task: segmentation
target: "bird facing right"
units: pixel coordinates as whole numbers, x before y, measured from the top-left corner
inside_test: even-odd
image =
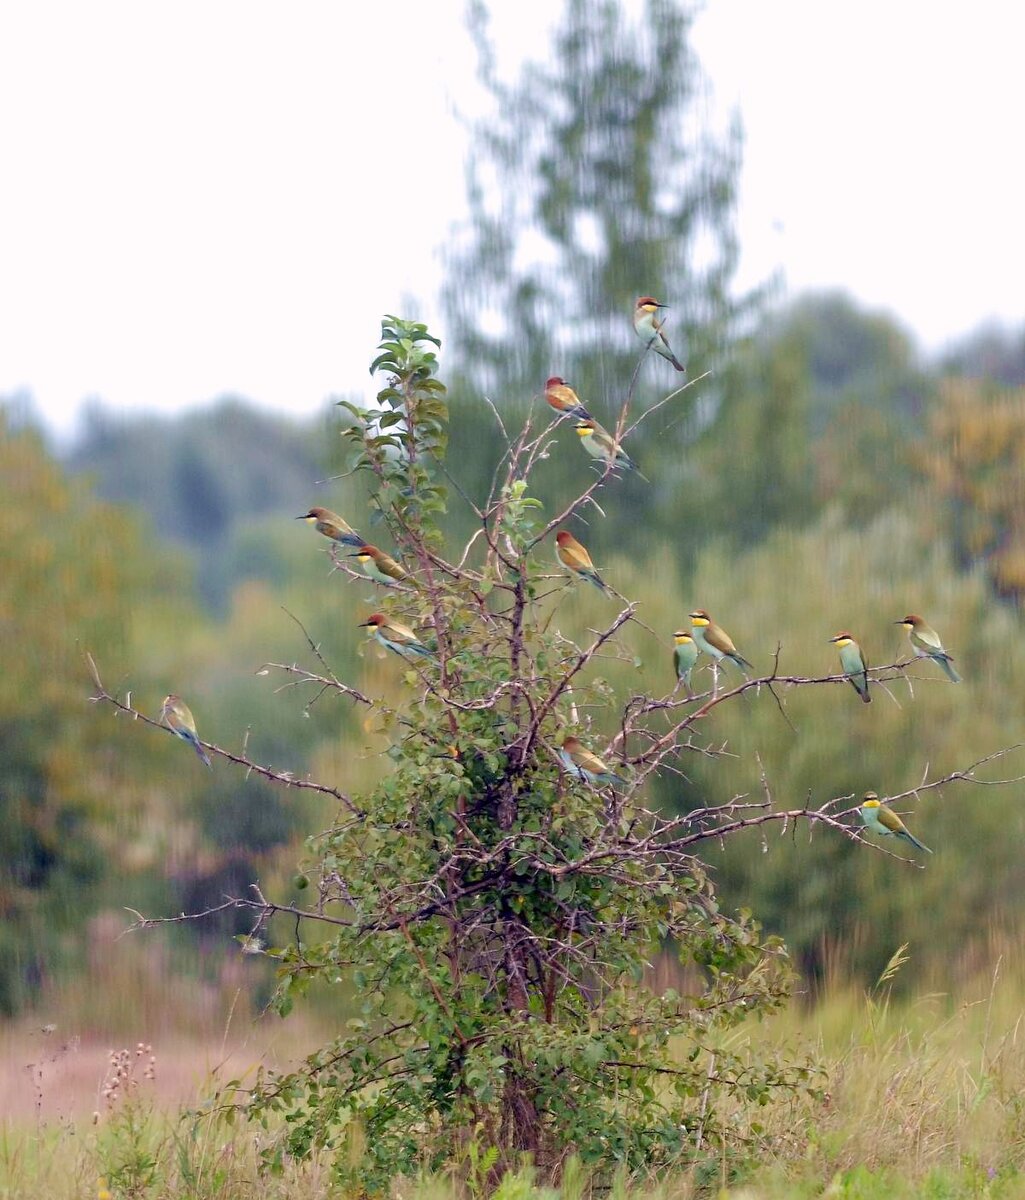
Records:
[[[664,319],[659,316],[659,311],[668,307],[649,295],[637,298],[633,315],[633,326],[639,337],[658,354],[672,364],[677,371],[685,372],[686,368],[677,358],[670,346],[664,332]]]

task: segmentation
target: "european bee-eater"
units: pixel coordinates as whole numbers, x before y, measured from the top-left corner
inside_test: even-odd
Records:
[[[860,809],[860,815],[865,826],[882,836],[895,836],[904,840],[921,850],[932,853],[932,851],[911,834],[900,817],[880,802],[876,793],[870,791],[865,793]]]
[[[421,657],[434,658],[434,653],[418,640],[412,629],[380,613],[375,613],[359,626],[373,629],[373,635],[380,644],[406,658]]]
[[[172,733],[192,746],[196,753],[208,768],[212,768],[211,762],[198,737],[195,721],[189,708],[178,696],[171,694],[164,698],[159,718]]]
[[[354,530],[337,514],[329,510],[319,507],[315,507],[296,519],[301,519],[313,525],[318,532],[329,539],[344,545],[359,547],[364,543],[360,534]]]
[[[829,640],[838,648],[841,666],[856,691],[865,703],[870,703],[869,684],[866,661],[859,645],[847,631],[841,631]]]
[[[580,402],[574,390],[560,376],[551,376],[546,382],[544,395],[547,402],[557,412],[575,416],[581,419],[590,419],[591,415],[588,411]]]
[[[749,669],[753,670],[751,664],[739,654],[732,640],[724,630],[713,622],[706,610],[694,610],[690,615],[692,623],[692,636],[699,649],[710,655],[717,664],[724,659],[728,659],[740,668],[746,676]]]
[[[621,467],[635,472],[642,478],[647,479],[640,471],[636,464],[615,440],[612,435],[593,419],[593,418],[579,420],[575,428],[585,449],[593,458],[601,460],[607,464],[611,463],[614,469]]]
[[[628,787],[627,781],[610,770],[602,760],[584,747],[576,736],[569,736],[564,739],[560,752],[560,757],[568,770],[587,782],[601,786],[607,786],[617,784],[621,787]]]
[[[668,307],[650,296],[643,296],[637,299],[633,315],[633,325],[636,332],[647,345],[673,365],[678,372],[685,372],[686,368],[675,356],[663,332],[664,320],[659,317],[659,311]]]
[[[609,590],[595,568],[585,547],[567,531],[561,530],[556,535],[556,551],[559,561],[574,577],[586,580],[605,593]]]
[[[691,690],[691,673],[699,654],[699,649],[693,636],[684,630],[674,633],[674,661],[675,673],[678,680],[683,682],[689,693]]]
[[[910,643],[916,657],[930,658],[938,663],[953,683],[961,682],[961,678],[952,665],[951,656],[945,652],[938,635],[919,615],[909,614],[895,624],[901,624],[907,631]]]
[[[393,586],[397,583],[410,581],[409,575],[399,563],[375,546],[368,544],[362,544],[357,551],[353,552],[349,556],[357,559],[366,575],[373,580],[385,586]]]

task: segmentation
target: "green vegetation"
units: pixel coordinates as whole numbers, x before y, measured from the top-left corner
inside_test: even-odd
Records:
[[[399,1170],[395,1196],[485,1195],[520,1196],[555,1196],[540,1185],[562,1170],[561,1195],[792,1197],[1025,1197],[1019,1007],[1025,882],[1020,789],[982,786],[1022,775],[1021,751],[941,788],[914,790],[1022,739],[1025,421],[1021,333],[980,333],[931,366],[895,321],[829,294],[768,311],[766,292],[734,300],[732,209],[740,134],[702,135],[687,16],[667,0],[647,0],[645,36],[615,3],[570,2],[556,31],[552,65],[503,81],[479,5],[470,13],[485,83],[499,112],[476,131],[469,238],[449,255],[447,393],[422,326],[396,323],[383,351],[385,417],[354,405],[308,424],[263,416],[235,400],[173,420],[90,415],[78,445],[58,464],[37,432],[0,417],[0,1012],[11,1018],[11,1062],[53,1021],[70,1041],[196,1038],[205,1048],[274,999],[279,1013],[309,997],[287,1068],[242,1078],[233,1093],[267,1128],[161,1112],[144,1078],[88,1123],[11,1130],[0,1141],[0,1196],[95,1196],[102,1176],[116,1197],[336,1196],[339,1179],[380,1187]],[[952,688],[929,663],[893,673],[864,706],[842,680],[748,692],[704,716],[678,762],[648,754],[657,713],[623,731],[617,698],[666,695],[672,687],[671,634],[697,604],[713,610],[760,672],[819,678],[837,670],[829,636],[849,627],[877,668],[904,655],[898,617],[919,610],[941,631],[966,682]],[[597,477],[566,423],[527,452],[530,468],[506,474],[512,437],[529,413],[538,432],[544,377],[562,373],[601,420],[613,425],[640,358],[628,312],[641,289],[670,302],[670,335],[699,383],[657,409],[679,381],[649,354],[633,383],[629,449],[651,480],[608,480],[575,528],[607,581],[637,609],[590,655],[613,601],[565,582],[549,539],[531,540]],[[295,516],[328,504],[418,573],[418,591],[386,596]],[[894,797],[935,855],[911,866],[854,844],[838,818],[866,788]],[[648,771],[647,811],[631,813],[561,770],[554,751],[571,728],[631,780]],[[700,856],[634,858],[612,875],[575,869],[590,853],[701,822]],[[186,697],[203,737],[242,761],[208,771],[151,720],[169,690]],[[443,669],[364,646],[359,626],[375,610],[414,622]],[[130,909],[153,915],[218,909],[208,920],[120,939]],[[587,666],[535,722],[518,682],[545,691],[582,655]],[[87,648],[125,709],[118,718],[88,705]],[[713,817],[759,803],[772,822],[717,839]],[[502,535],[488,547],[479,513],[496,478]],[[780,822],[782,810],[820,807],[839,824]],[[911,960],[881,987],[871,986],[905,942]],[[520,602],[518,648],[495,617]],[[802,1000],[779,1011],[793,963]],[[474,552],[456,568],[451,549],[477,533]],[[325,780],[323,791],[281,786],[283,778]],[[359,476],[320,482],[356,461]],[[325,910],[352,925],[317,927]]]
[[[760,1110],[759,1151],[745,1160],[717,1161],[697,1169],[639,1181],[614,1180],[610,1192],[597,1189],[589,1172],[573,1162],[560,1189],[542,1187],[528,1167],[506,1177],[497,1193],[489,1193],[484,1176],[487,1146],[471,1141],[459,1165],[462,1184],[446,1173],[398,1181],[393,1194],[412,1200],[445,1200],[494,1194],[526,1200],[595,1200],[600,1195],[671,1200],[785,1200],[826,1197],[848,1200],[978,1200],[1018,1200],[1025,1195],[1025,1128],[1021,1097],[1025,1069],[1019,1029],[1022,961],[1016,946],[1005,946],[1014,956],[990,979],[980,978],[957,996],[933,992],[902,1003],[888,997],[886,984],[866,993],[834,979],[811,1011],[798,1003],[741,1036],[770,1045],[779,1053],[809,1052],[824,1065],[823,1097],[779,1112]],[[166,1112],[154,1103],[154,1084],[143,1077],[147,1054],[137,1060],[130,1049],[135,1085],[123,1087],[111,1104],[101,1098],[99,1118],[9,1129],[0,1139],[0,1178],[6,1200],[90,1200],[98,1194],[97,1179],[106,1179],[114,1196],[169,1200],[280,1200],[298,1195],[318,1200],[339,1195],[327,1152],[283,1162],[280,1176],[260,1173],[259,1154],[267,1134],[205,1117]],[[153,1046],[158,1080],[165,1065],[160,1043]],[[358,1165],[362,1144],[350,1145],[351,1165]],[[110,1074],[103,1066],[95,1085]],[[775,1149],[764,1149],[768,1132]],[[200,1095],[216,1084],[208,1079]]]
[[[272,1174],[327,1151],[335,1179],[380,1194],[397,1178],[452,1168],[493,1187],[530,1159],[544,1181],[561,1180],[571,1159],[596,1182],[682,1169],[694,1180],[732,1179],[786,1144],[780,1113],[817,1102],[816,1070],[794,1050],[778,1055],[742,1032],[752,1016],[770,1014],[787,995],[783,944],[763,939],[745,911],[726,915],[705,866],[710,846],[757,838],[759,866],[746,878],[744,849],[729,859],[743,886],[773,915],[794,873],[789,858],[775,856],[782,884],[765,870],[771,826],[819,831],[805,859],[841,898],[860,899],[865,926],[887,929],[896,890],[881,885],[858,897],[858,880],[889,880],[897,864],[885,857],[863,867],[851,856],[858,838],[840,818],[886,760],[887,736],[902,746],[915,774],[906,790],[930,798],[940,776],[997,782],[940,733],[963,693],[946,686],[921,699],[930,678],[895,665],[876,676],[878,746],[831,767],[837,721],[866,720],[838,678],[842,707],[828,708],[816,697],[829,680],[803,677],[802,666],[761,670],[776,706],[744,686],[691,699],[657,698],[668,661],[651,671],[629,650],[632,638],[652,631],[634,624],[635,603],[576,634],[582,610],[599,602],[553,585],[542,548],[551,534],[621,483],[606,470],[555,516],[533,494],[533,467],[559,430],[515,432],[487,503],[473,509],[483,535],[453,555],[437,524],[450,500],[445,463],[448,411],[433,340],[422,325],[388,317],[374,368],[388,376],[372,410],[347,403],[352,470],[370,478],[370,513],[414,574],[375,600],[377,637],[393,650],[413,643],[418,653],[387,657],[400,689],[357,689],[315,643],[316,668],[274,663],[267,669],[365,710],[364,733],[385,739],[390,769],[369,793],[306,781],[302,786],[338,800],[333,827],[309,841],[297,902],[227,887],[219,913],[235,915],[251,940],[286,913],[296,921],[265,953],[278,964],[274,1005],[282,1016],[319,981],[335,988],[350,976],[358,995],[347,1033],[320,1046],[296,1071],[229,1082],[220,1103],[225,1112],[258,1120],[270,1134],[259,1158]],[[867,592],[846,586],[844,602],[872,628],[910,585],[968,606],[959,623],[987,634],[970,652],[1003,671],[1012,624],[972,617],[987,602],[982,581],[947,583],[954,570],[894,511],[863,527],[844,527],[840,508],[823,525],[771,536],[742,554],[711,542],[693,565],[695,580],[719,581],[739,565],[733,610],[793,641],[795,658],[807,660],[802,611],[791,611],[776,592],[746,595],[746,574],[765,579],[782,565],[803,594],[824,594],[834,573],[867,582]],[[823,925],[843,909],[798,899],[791,905],[809,926],[794,926],[786,902],[777,920],[792,927],[808,977],[823,979],[831,965],[827,933],[856,946],[856,930]],[[567,732],[579,733],[614,757],[620,778],[609,790],[566,772],[556,754]],[[960,719],[967,743],[992,756],[1014,732],[981,703]],[[959,865],[953,853],[909,891],[912,903],[948,892]],[[628,777],[691,789],[689,803],[666,793],[661,813],[643,805]],[[677,986],[650,989],[645,966],[665,945],[679,961]],[[273,783],[288,780],[246,754],[241,765]],[[775,795],[797,793],[808,771],[807,801],[780,805]],[[618,733],[601,737],[601,714],[611,710]],[[332,545],[330,554],[341,573],[360,578]],[[102,690],[99,697],[130,713],[129,704]],[[993,833],[1009,812],[991,805]],[[973,951],[975,930],[963,925],[963,946]],[[907,686],[907,704],[890,694]]]
[[[279,965],[275,1006],[284,1016],[316,981],[337,985],[350,972],[361,1002],[346,1034],[319,1048],[296,1073],[226,1087],[240,1114],[266,1122],[283,1114],[287,1131],[271,1139],[262,1158],[271,1171],[328,1147],[339,1179],[379,1194],[398,1177],[457,1163],[477,1139],[488,1151],[481,1172],[495,1183],[530,1155],[545,1179],[559,1177],[570,1154],[591,1172],[635,1174],[736,1150],[732,1113],[811,1086],[809,1065],[733,1051],[729,1033],[747,1017],[776,1008],[789,985],[784,952],[745,915],[725,916],[697,854],[702,841],[729,836],[748,814],[732,805],[669,822],[647,809],[627,781],[596,789],[560,764],[557,748],[571,731],[596,742],[602,734],[578,714],[620,705],[600,673],[602,657],[625,657],[621,636],[634,615],[630,604],[602,619],[597,635],[573,636],[539,546],[570,514],[552,515],[530,494],[532,467],[550,432],[516,434],[500,483],[479,518],[484,538],[453,556],[435,523],[448,498],[444,466],[448,413],[433,341],[423,325],[387,317],[374,367],[388,378],[372,410],[349,405],[353,470],[372,478],[371,503],[414,574],[379,599],[378,639],[395,623],[413,628],[391,647],[430,642],[388,664],[403,679],[399,702],[353,689],[325,657],[314,681],[322,690],[363,706],[374,731],[387,737],[391,770],[372,792],[337,794],[341,809],[332,828],[310,841],[306,873],[313,899],[297,901],[288,941],[266,951]],[[687,747],[681,732],[691,720],[670,703],[624,706],[615,751],[639,785]],[[686,989],[653,993],[643,982],[646,962],[667,942],[690,973]],[[278,911],[278,901],[235,891],[228,899],[259,932]],[[314,682],[303,668],[285,666],[286,676]],[[579,508],[602,483],[597,479],[569,509]],[[347,1165],[354,1138],[362,1147],[357,1167]]]
[[[101,732],[84,701],[83,643],[95,646],[119,675],[137,663],[137,652],[161,624],[190,619],[187,587],[179,586],[184,564],[149,548],[136,521],[127,513],[96,501],[81,483],[69,483],[45,453],[40,438],[28,430],[10,430],[0,411],[0,619],[6,651],[0,678],[0,943],[0,1011],[8,1014],[20,1008],[63,960],[81,966],[82,923],[99,902],[106,877],[128,836],[143,855],[147,814],[154,804],[153,773],[146,774],[144,756],[107,723]],[[143,687],[152,678],[153,660],[145,655],[135,677]]]

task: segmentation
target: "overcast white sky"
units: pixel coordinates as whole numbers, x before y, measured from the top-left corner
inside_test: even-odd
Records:
[[[299,413],[314,413],[331,393],[362,391],[381,312],[400,309],[411,294],[430,304],[440,275],[437,252],[463,208],[463,133],[451,110],[471,112],[478,97],[461,0],[391,0],[387,5],[315,0],[291,6],[262,0],[182,0],[161,5],[133,0],[13,0],[0,8],[0,396],[27,390],[52,426],[67,431],[82,400],[96,396],[114,408],[182,409],[228,392]],[[930,349],[990,318],[1025,323],[1025,166],[1022,161],[1024,6],[988,0],[967,5],[921,0],[863,0],[857,6],[813,0],[709,0],[695,27],[695,44],[723,109],[739,105],[747,133],[739,227],[744,255],[740,285],[782,268],[790,290],[841,285],[867,305],[890,308]],[[547,0],[494,0],[496,33],[507,53],[542,54],[554,6]],[[429,188],[403,175],[401,158],[426,142],[434,160]],[[400,148],[383,159],[379,139],[394,130]]]

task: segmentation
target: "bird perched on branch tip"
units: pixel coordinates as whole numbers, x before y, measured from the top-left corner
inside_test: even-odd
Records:
[[[633,315],[633,326],[639,337],[658,354],[672,364],[677,371],[685,373],[686,367],[675,355],[664,333],[664,319],[659,316],[660,311],[669,307],[650,296],[642,296],[637,299]]]

